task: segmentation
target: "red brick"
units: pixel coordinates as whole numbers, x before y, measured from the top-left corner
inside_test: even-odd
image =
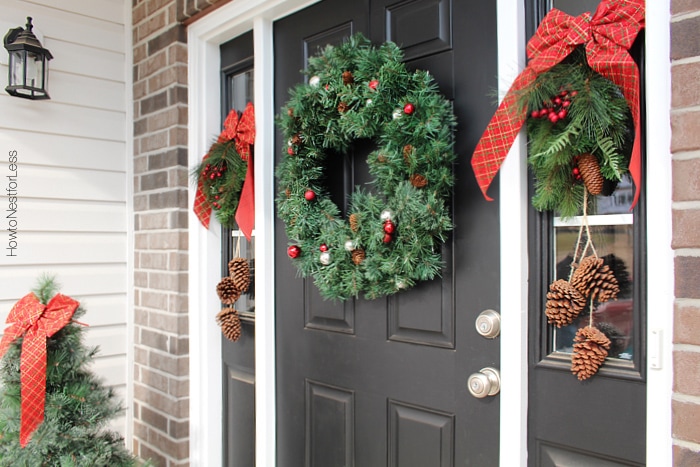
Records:
[[[700,452],[691,450],[681,446],[675,445],[673,448],[673,467],[695,467],[700,466]]]
[[[680,160],[673,161],[673,201],[691,201],[700,200],[700,157],[694,159]]]
[[[689,210],[673,210],[673,231],[672,248],[693,248],[700,247],[700,210],[693,209]]]
[[[672,430],[674,438],[680,439],[696,443],[700,443],[700,405],[674,400],[672,402],[673,417],[672,424]]]
[[[700,257],[677,256],[674,261],[674,274],[676,279],[675,284],[675,296],[678,298],[700,298]]]
[[[672,14],[676,14],[700,10],[700,0],[672,0],[671,5],[671,10]]]
[[[149,17],[145,22],[137,26],[137,40],[134,42],[137,43],[145,39],[166,27],[166,12],[161,12],[157,14]]]
[[[672,66],[672,108],[679,108],[695,106],[700,104],[700,89],[697,85],[700,80],[700,62],[691,63]]]
[[[671,22],[671,58],[674,60],[685,58],[694,57],[700,55],[700,43],[698,31],[700,31],[700,16],[694,16],[675,22]]]
[[[674,326],[674,342],[682,344],[700,345],[700,307],[688,304],[682,304],[677,302],[675,305]]]
[[[672,135],[671,148],[672,152],[692,150],[700,148],[700,112],[696,111],[692,112],[680,112],[671,114],[671,121]]]
[[[674,354],[674,391],[682,394],[694,396],[700,396],[700,353],[676,351]]]

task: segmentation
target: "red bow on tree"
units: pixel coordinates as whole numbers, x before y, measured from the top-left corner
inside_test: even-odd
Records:
[[[43,421],[44,415],[46,386],[47,340],[66,325],[71,319],[79,304],[76,300],[58,293],[47,305],[42,304],[34,294],[30,293],[18,301],[11,310],[6,321],[10,325],[4,332],[0,345],[0,358],[5,354],[9,347],[17,338],[24,337],[22,344],[20,361],[21,407],[20,446],[25,447],[34,432]]]
[[[222,132],[217,139],[217,143],[235,140],[236,149],[242,160],[247,161],[247,171],[235,216],[237,224],[248,240],[250,240],[254,224],[255,213],[254,202],[254,168],[251,147],[254,143],[255,137],[255,120],[253,104],[249,102],[246,107],[240,119],[236,110],[231,110],[224,123]],[[203,182],[200,177],[195,196],[194,211],[204,227],[208,228],[211,216],[212,209],[203,190]],[[205,154],[204,159],[209,156]]]
[[[619,86],[630,108],[634,123],[635,134],[629,169],[636,188],[632,207],[637,203],[641,182],[640,113],[639,92],[639,69],[628,52],[638,33],[644,26],[645,9],[643,0],[602,0],[593,17],[589,12],[575,18],[553,8],[545,17],[535,34],[527,44],[529,63],[516,79],[496,111],[476,148],[471,161],[478,183],[485,198],[491,200],[486,193],[527,117],[527,108],[518,113],[517,96],[518,92],[532,83],[538,74],[546,71],[561,61],[580,45],[585,45],[587,60],[592,69]]]

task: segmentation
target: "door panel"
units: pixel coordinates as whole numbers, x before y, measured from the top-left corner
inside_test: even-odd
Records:
[[[496,88],[496,7],[494,2],[453,2],[448,0],[364,1],[326,0],[275,23],[275,108],[280,109],[288,99],[288,89],[305,78],[299,72],[319,45],[339,42],[353,32],[362,32],[377,45],[390,38],[405,48],[408,68],[428,69],[439,84],[441,92],[452,101],[459,124],[454,147],[460,156],[454,172],[458,181],[453,198],[453,218],[456,228],[441,250],[444,262],[442,278],[427,282],[396,295],[372,301],[361,299],[336,302],[322,300],[311,280],[301,279],[286,255],[287,240],[282,223],[276,219],[276,301],[278,413],[278,466],[409,466],[498,465],[499,396],[476,400],[468,394],[467,377],[485,366],[499,366],[499,339],[485,339],[475,332],[474,321],[481,310],[499,307],[498,203],[484,203],[467,160],[495,108],[489,93]],[[360,142],[329,169],[328,185],[336,190],[334,199],[340,207],[356,185],[370,181],[365,158],[373,146]],[[276,147],[285,146],[278,133]],[[479,62],[479,68],[466,65]]]

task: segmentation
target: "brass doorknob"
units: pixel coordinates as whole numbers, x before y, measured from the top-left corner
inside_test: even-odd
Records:
[[[470,393],[477,398],[484,398],[488,396],[493,396],[499,393],[500,389],[500,374],[497,369],[490,367],[482,368],[478,373],[471,374],[468,379],[468,388]]]

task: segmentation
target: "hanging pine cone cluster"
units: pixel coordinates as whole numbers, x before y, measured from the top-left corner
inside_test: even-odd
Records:
[[[219,297],[222,303],[227,305],[231,305],[240,298],[241,294],[247,291],[251,283],[250,266],[246,258],[234,257],[228,264],[229,276],[222,278],[216,288]],[[238,312],[231,306],[223,308],[217,315],[216,319],[225,337],[234,342],[240,338],[241,332],[241,324]]]
[[[578,290],[565,280],[561,279],[554,282],[550,285],[550,291],[547,293],[546,314],[549,323],[555,325],[559,328],[571,324],[583,309],[586,303],[586,299]]]
[[[226,338],[234,342],[238,341],[241,335],[241,321],[237,310],[232,307],[226,307],[219,312],[216,317],[217,324],[221,327],[223,333]]]
[[[577,165],[580,175],[587,190],[593,195],[598,195],[602,193],[605,180],[602,174],[598,160],[596,156],[587,152],[577,157]]]
[[[595,327],[588,326],[579,329],[574,339],[571,372],[577,376],[579,380],[586,380],[595,374],[606,359],[611,343],[607,336]]]
[[[588,297],[597,302],[605,302],[616,298],[620,290],[618,282],[609,266],[604,264],[604,260],[595,256],[588,256],[582,260],[572,276],[571,285],[580,291],[583,296]]]

